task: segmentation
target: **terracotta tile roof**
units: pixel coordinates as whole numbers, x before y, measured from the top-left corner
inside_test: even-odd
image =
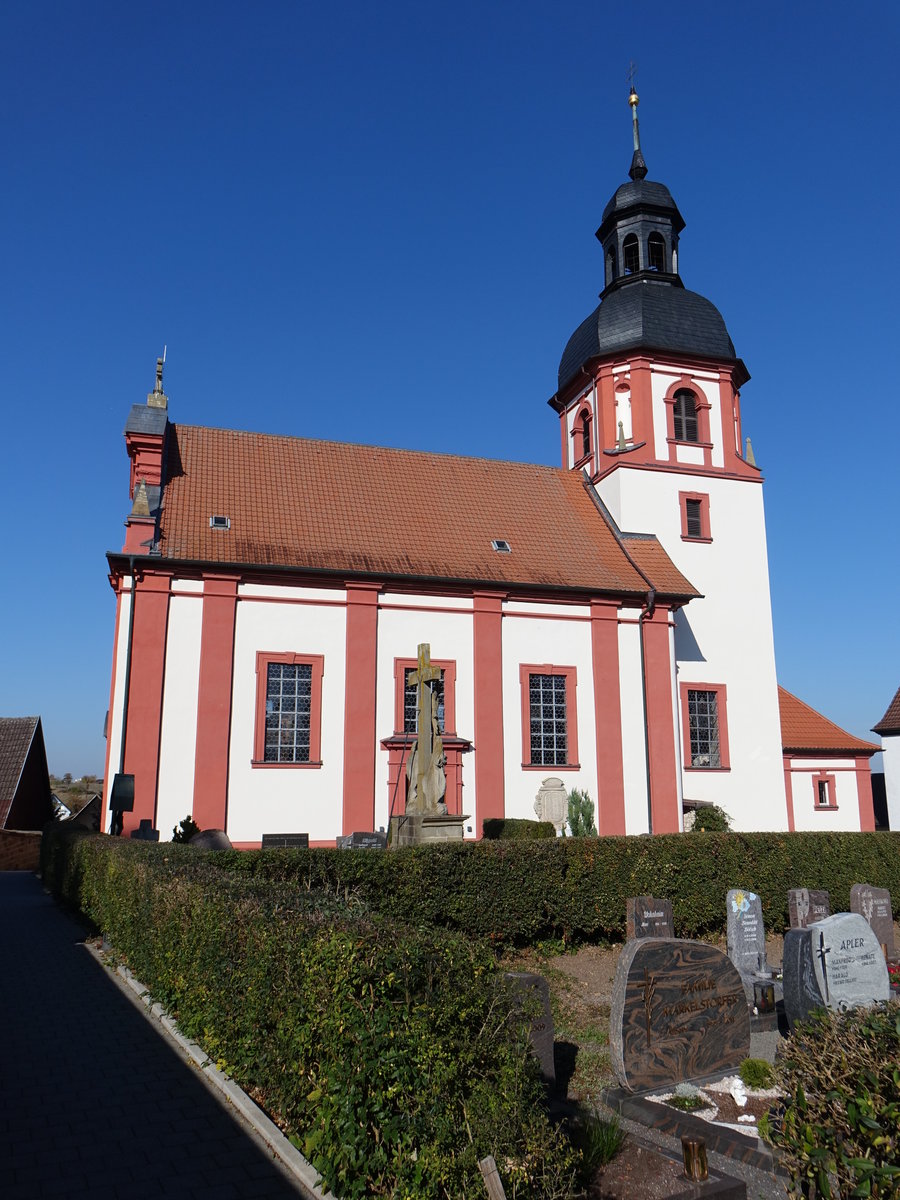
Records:
[[[170,427],[160,551],[163,558],[391,576],[644,594],[648,587],[592,501],[577,473],[534,465],[179,425]],[[688,598],[698,595],[654,539],[644,542],[639,560],[660,594]],[[228,516],[231,527],[226,531],[210,529],[212,515]],[[512,553],[494,551],[491,539],[505,539]]]
[[[781,720],[782,740],[784,752],[832,752],[844,754],[870,755],[880,750],[879,746],[857,737],[842,729],[779,685],[778,689]]]
[[[4,827],[10,810],[28,753],[39,721],[39,717],[19,717],[15,718],[0,718],[0,828]]]
[[[900,688],[898,690],[881,720],[873,727],[873,731],[880,734],[888,734],[900,732]]]

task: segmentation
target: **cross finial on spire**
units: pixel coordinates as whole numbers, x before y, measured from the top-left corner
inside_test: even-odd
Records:
[[[647,176],[647,168],[641,150],[637,110],[639,102],[639,98],[634,85],[634,79],[636,72],[636,64],[632,61],[628,72],[629,90],[628,103],[632,110],[634,152],[629,172],[629,176],[636,181],[641,180]]]
[[[156,407],[167,408],[168,398],[163,389],[163,373],[166,356],[166,351],[164,347],[164,352],[162,357],[157,358],[156,363],[156,374],[154,390],[148,394],[147,401],[149,406]]]

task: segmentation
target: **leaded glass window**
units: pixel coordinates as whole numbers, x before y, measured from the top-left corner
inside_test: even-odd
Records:
[[[568,761],[567,717],[566,710],[566,676],[561,674],[530,674],[529,679],[530,735],[531,763],[537,765],[565,765]]]
[[[410,677],[416,673],[416,667],[404,669],[404,695],[403,718],[403,731],[407,733],[415,733],[417,729],[417,686],[410,682]],[[440,679],[432,685],[437,693],[438,703],[437,715],[439,732],[444,733],[444,716],[445,712],[444,693],[444,670],[441,668]]]
[[[718,713],[718,696],[716,691],[688,689],[688,714],[690,738],[691,767],[707,767],[716,768],[721,767]]]
[[[312,696],[312,667],[309,663],[294,664],[271,662],[267,667],[265,737],[264,762],[309,762]]]

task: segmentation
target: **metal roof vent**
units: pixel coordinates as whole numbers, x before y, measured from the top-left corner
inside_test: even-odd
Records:
[[[511,553],[511,545],[504,539],[493,539],[491,543],[493,550],[503,553]]]
[[[230,517],[223,515],[212,515],[209,519],[209,524],[210,528],[220,530],[226,530],[230,529]]]

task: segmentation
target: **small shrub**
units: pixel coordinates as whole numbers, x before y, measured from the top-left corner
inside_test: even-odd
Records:
[[[173,830],[172,843],[187,844],[192,837],[201,832],[200,826],[196,824],[189,813]]]
[[[691,828],[691,832],[729,832],[731,828],[731,820],[725,811],[717,805],[713,804],[701,807],[695,810],[694,822]]]
[[[486,818],[483,822],[483,837],[488,840],[516,840],[525,841],[555,838],[556,832],[553,822],[516,818]]]
[[[746,1087],[758,1089],[765,1089],[771,1086],[773,1071],[771,1066],[766,1060],[757,1058],[745,1058],[739,1066],[739,1077]]]
[[[572,789],[568,796],[568,823],[570,835],[576,837],[597,836],[597,828],[594,822],[594,804],[587,792],[577,789]]]
[[[822,1197],[900,1198],[900,1002],[893,1001],[873,1009],[857,1009],[843,1014],[819,1011],[807,1022],[797,1025],[775,1062],[786,1099],[782,1111],[772,1110],[760,1124],[760,1134],[777,1150],[794,1192]]]

